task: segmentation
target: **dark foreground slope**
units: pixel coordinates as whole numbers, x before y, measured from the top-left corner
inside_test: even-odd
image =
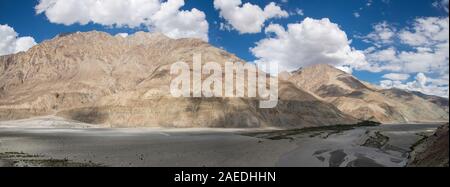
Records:
[[[439,128],[434,135],[424,139],[414,146],[414,150],[411,154],[410,161],[408,165],[410,167],[449,167],[449,126],[448,124]]]

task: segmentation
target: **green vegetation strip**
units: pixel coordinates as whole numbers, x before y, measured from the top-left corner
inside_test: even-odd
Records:
[[[299,135],[309,133],[314,133],[310,136],[313,137],[318,136],[322,132],[330,132],[327,136],[345,131],[352,130],[359,127],[371,127],[378,126],[381,124],[380,123],[369,121],[365,121],[352,125],[337,125],[331,126],[311,127],[298,129],[280,130],[274,131],[258,132],[248,133],[244,133],[241,135],[263,138],[273,140],[277,140],[288,139],[292,140],[293,138],[291,136]]]
[[[370,138],[366,140],[366,142],[361,146],[376,148],[380,149],[384,147],[389,141],[390,138],[382,134],[380,133],[382,132],[377,131],[376,133],[375,131],[375,136],[368,137]]]
[[[412,151],[416,149],[416,147],[417,147],[426,141],[426,140],[430,137],[423,134],[418,134],[416,135],[423,137],[416,142],[410,147],[410,151],[411,149]]]
[[[90,161],[86,163],[81,163],[69,161],[68,159],[62,159],[44,158],[43,156],[37,155],[31,155],[26,153],[20,152],[3,152],[5,153],[0,153],[0,160],[6,161],[4,162],[8,164],[6,167],[102,167],[102,165],[93,163]]]

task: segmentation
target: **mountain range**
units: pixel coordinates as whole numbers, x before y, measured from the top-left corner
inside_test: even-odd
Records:
[[[92,31],[65,34],[43,42],[24,52],[0,57],[0,120],[11,120],[28,118],[38,116],[54,115],[77,121],[114,127],[218,127],[237,128],[264,127],[295,128],[342,124],[352,124],[367,120],[385,123],[435,122],[448,121],[448,99],[399,89],[383,89],[359,80],[353,76],[328,65],[316,65],[302,68],[294,72],[279,74],[279,101],[277,107],[272,109],[260,109],[256,98],[175,98],[170,95],[170,82],[173,77],[170,73],[171,64],[178,61],[192,62],[192,54],[202,54],[202,62],[244,62],[234,55],[198,39],[172,39],[158,33],[139,32],[126,37],[114,36],[102,32]]]

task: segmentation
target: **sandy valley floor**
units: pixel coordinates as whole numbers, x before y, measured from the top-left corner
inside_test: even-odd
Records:
[[[0,122],[0,166],[259,166],[318,166],[322,167],[337,166],[343,167],[372,166],[380,166],[401,167],[406,165],[409,149],[425,136],[432,134],[439,124],[418,124],[386,125],[374,127],[340,128],[289,131],[225,129],[111,129],[73,122],[53,117],[44,117],[18,121]]]

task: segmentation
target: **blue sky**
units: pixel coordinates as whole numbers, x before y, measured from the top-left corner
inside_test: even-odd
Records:
[[[390,28],[397,31],[412,29],[418,18],[440,18],[448,21],[448,8],[442,7],[441,0],[325,0],[255,0],[251,1],[242,0],[243,3],[249,3],[262,9],[268,4],[273,2],[290,15],[279,18],[271,18],[266,20],[260,32],[252,33],[241,33],[230,24],[229,20],[222,15],[219,9],[215,8],[213,0],[186,0],[184,5],[179,9],[189,11],[194,8],[204,13],[209,26],[207,32],[209,43],[215,46],[223,48],[249,62],[263,58],[254,54],[250,49],[256,47],[258,42],[269,37],[264,31],[269,24],[278,24],[285,28],[289,24],[298,24],[308,17],[314,20],[319,20],[327,17],[331,23],[339,25],[339,29],[343,31],[351,42],[350,46],[355,50],[363,51],[376,45],[375,41],[369,42],[367,36],[374,31],[374,26],[383,22],[388,23]],[[19,37],[30,36],[38,43],[51,38],[60,33],[68,32],[98,30],[107,32],[112,34],[123,33],[131,34],[137,31],[148,31],[147,27],[143,26],[132,28],[116,26],[110,26],[106,24],[90,23],[86,25],[75,23],[65,25],[52,20],[45,13],[37,14],[35,8],[40,2],[36,0],[0,0],[0,25],[7,25],[15,30]],[[395,79],[400,87],[417,80],[417,73],[422,73],[430,79],[448,79],[448,60],[447,63],[447,72],[427,71],[428,72],[414,71],[403,72],[399,70],[392,70],[386,67],[381,71],[372,71],[362,68],[355,68],[352,73],[362,80],[377,84],[384,80],[383,76],[390,73],[410,75],[407,79],[402,79],[400,83]],[[376,51],[382,51],[389,48],[394,48],[399,54],[403,51],[408,52],[416,50],[417,45],[404,45],[393,38],[394,42],[387,45],[377,47]],[[444,92],[435,95],[448,95],[448,85],[432,85],[441,88]],[[228,25],[231,29],[221,29],[221,23]],[[428,81],[423,86],[429,86],[434,82]],[[303,14],[298,14],[300,9]]]

